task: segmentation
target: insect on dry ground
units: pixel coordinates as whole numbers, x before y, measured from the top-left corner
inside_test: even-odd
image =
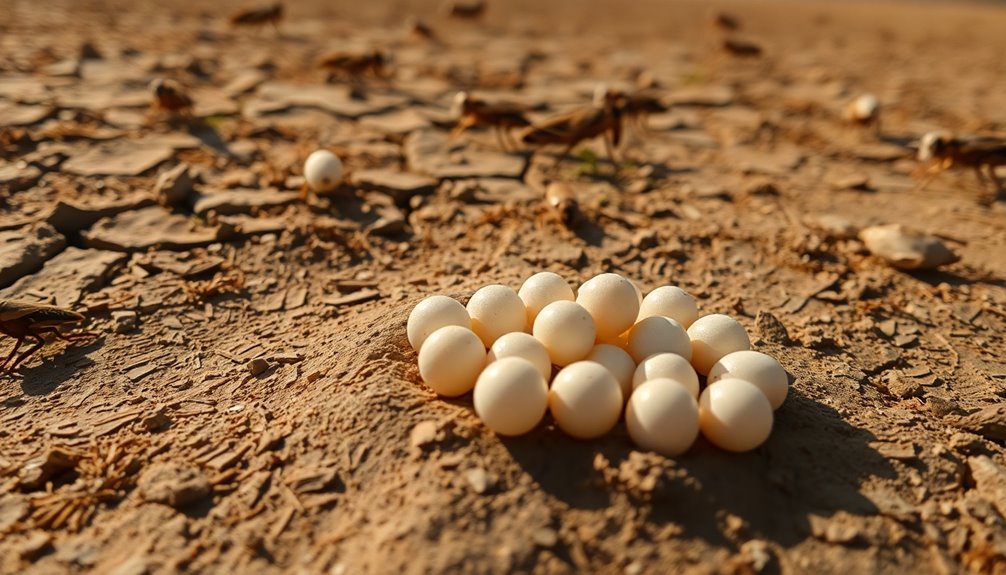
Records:
[[[0,365],[0,370],[7,369],[11,371],[46,344],[42,334],[52,334],[60,339],[71,341],[88,337],[98,337],[95,333],[87,332],[64,334],[58,328],[78,323],[84,320],[84,316],[76,312],[59,307],[12,300],[0,300],[0,332],[16,339],[14,346]],[[34,339],[36,344],[20,355],[8,366],[26,338]]]
[[[522,128],[532,125],[526,116],[526,107],[515,103],[507,102],[490,102],[471,96],[468,92],[459,91],[454,98],[454,107],[455,115],[459,117],[458,124],[452,132],[451,137],[457,137],[467,129],[476,126],[492,126],[501,149],[505,150],[518,145],[513,139],[510,130],[514,128]]]
[[[973,169],[980,182],[986,187],[990,182],[994,187],[995,198],[1001,198],[1004,193],[1003,182],[995,171],[998,166],[1006,165],[1006,137],[985,135],[956,136],[947,132],[931,132],[924,135],[920,142],[917,158],[920,162],[927,163],[926,175],[917,189],[922,190],[944,171],[956,167],[968,167]]]

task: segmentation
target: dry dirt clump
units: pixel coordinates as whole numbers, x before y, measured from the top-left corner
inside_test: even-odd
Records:
[[[289,2],[246,26],[230,24],[239,4],[111,1],[85,4],[41,0],[7,5],[0,47],[0,296],[75,310],[86,317],[75,329],[100,335],[73,342],[53,340],[0,381],[0,573],[672,573],[1006,573],[1006,224],[1003,201],[969,169],[942,170],[925,188],[913,142],[932,131],[1003,136],[1006,76],[995,73],[1006,50],[1006,10],[992,3],[769,3],[621,2],[489,2],[472,17],[452,17],[436,2]],[[547,419],[527,436],[500,439],[477,421],[469,395],[443,402],[422,384],[405,330],[407,314],[424,296],[441,293],[465,302],[477,287],[498,282],[513,286],[544,269],[579,283],[602,272],[618,272],[647,290],[673,283],[698,297],[700,310],[736,317],[752,336],[752,348],[776,357],[794,379],[769,441],[750,453],[728,455],[702,440],[673,460],[634,448],[623,423],[595,442],[571,440]],[[623,94],[653,94],[666,109],[625,121],[612,163],[605,147],[618,97],[596,114],[606,131],[579,143],[556,165],[562,146],[502,150],[490,126],[471,126],[453,139],[455,94],[519,105],[533,124],[589,106],[600,82]],[[898,270],[860,234],[879,225],[916,231],[945,255],[935,269]],[[306,193],[303,160],[319,147],[340,155],[346,176],[330,194]],[[373,54],[384,53],[379,71],[329,79],[319,60],[331,53]],[[192,107],[151,110],[150,83],[161,77],[186,95]],[[865,126],[847,121],[844,107],[863,93],[876,95],[881,122]]]

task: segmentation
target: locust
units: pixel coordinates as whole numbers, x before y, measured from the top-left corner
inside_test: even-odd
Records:
[[[67,341],[71,341],[88,337],[97,337],[97,334],[90,332],[63,334],[58,328],[78,323],[84,320],[84,316],[76,312],[59,307],[6,299],[0,299],[0,332],[16,339],[13,348],[0,365],[0,370],[12,370],[38,350],[46,343],[41,334],[48,333]],[[34,339],[35,344],[13,360],[12,364],[8,366],[26,338]]]
[[[155,110],[167,112],[171,114],[187,115],[191,114],[193,103],[192,99],[188,96],[180,84],[170,79],[156,78],[150,83],[149,88],[152,92],[153,100],[152,105]]]
[[[319,66],[329,72],[329,81],[340,75],[356,80],[368,73],[379,78],[384,77],[384,68],[387,58],[383,52],[376,49],[368,53],[335,52],[324,57],[320,62]]]
[[[483,0],[448,0],[443,6],[443,11],[449,17],[461,20],[476,20],[482,17],[486,9],[486,2]]]
[[[970,167],[974,170],[980,182],[986,186],[989,182],[981,168],[985,168],[998,196],[1002,195],[1004,190],[1003,183],[995,171],[996,167],[1006,165],[1006,138],[997,136],[986,135],[956,136],[947,132],[931,132],[924,135],[920,141],[917,158],[921,162],[928,162],[927,176],[918,189],[923,189],[942,172],[954,167]]]
[[[281,3],[275,3],[271,5],[243,10],[238,12],[231,17],[230,22],[232,26],[261,26],[268,23],[273,25],[278,33],[278,23],[283,18],[284,8]]]
[[[478,126],[492,126],[501,149],[507,150],[509,144],[516,145],[509,130],[515,128],[522,128],[532,125],[525,115],[526,108],[518,104],[507,102],[489,102],[473,97],[464,91],[459,91],[454,98],[454,111],[459,120],[457,125],[452,133],[452,137],[456,137],[469,127]]]
[[[670,108],[663,103],[660,97],[651,91],[645,90],[631,93],[621,93],[616,101],[626,122],[635,127],[643,134],[648,133],[647,120],[650,114],[667,112]]]
[[[584,140],[600,136],[604,137],[605,146],[610,159],[614,162],[614,149],[620,143],[621,137],[623,108],[622,97],[618,92],[599,85],[595,91],[593,104],[565,113],[550,117],[524,131],[521,138],[523,143],[533,145],[566,144],[564,151],[555,161],[556,166],[567,156],[574,146]]]

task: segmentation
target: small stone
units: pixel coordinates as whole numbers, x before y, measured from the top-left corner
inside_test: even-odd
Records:
[[[23,488],[31,490],[38,489],[51,479],[65,472],[74,469],[80,458],[78,454],[59,447],[48,448],[44,454],[29,461],[19,470],[19,483]]]
[[[761,540],[753,539],[741,545],[740,549],[741,555],[754,572],[759,573],[763,572],[773,559],[772,551],[767,542]]]
[[[137,480],[137,488],[141,499],[147,502],[164,504],[176,508],[182,508],[208,497],[211,493],[210,483],[204,472],[195,466],[176,462],[153,463],[145,469]]]
[[[545,548],[553,548],[558,542],[558,533],[553,529],[547,527],[543,527],[532,530],[532,540],[537,546]]]
[[[117,333],[125,333],[134,330],[138,327],[139,321],[138,315],[135,311],[127,310],[120,310],[118,311],[113,311],[111,315],[114,326],[114,331]]]
[[[465,478],[475,493],[482,494],[486,492],[491,485],[491,482],[488,474],[484,468],[476,467],[465,472]]]
[[[247,367],[252,376],[257,376],[264,372],[270,368],[270,363],[266,359],[262,358],[254,358],[247,363]]]
[[[918,383],[910,378],[903,377],[901,373],[896,371],[891,371],[886,374],[886,386],[889,392],[896,397],[903,399],[914,397],[921,397],[924,391]]]
[[[164,407],[158,407],[152,412],[144,416],[139,422],[141,427],[148,432],[154,432],[161,431],[168,428],[173,423],[172,419],[168,416]]]
[[[199,179],[198,174],[187,163],[183,163],[161,174],[154,186],[154,193],[156,201],[160,204],[166,206],[175,206],[184,203],[194,191],[194,187]]]
[[[764,310],[758,310],[755,320],[755,327],[760,338],[765,341],[776,344],[783,345],[790,343],[790,337],[784,324],[772,313]]]
[[[422,448],[437,441],[440,436],[436,422],[432,421],[422,421],[414,426],[410,434],[410,445],[415,448]]]
[[[194,225],[190,218],[180,214],[171,212],[159,205],[124,213],[98,221],[91,229],[81,233],[85,242],[90,247],[128,252],[133,251],[141,251],[153,248],[172,250],[186,250],[211,244],[221,240],[229,233],[233,234],[234,227]]]
[[[939,239],[934,236],[919,232],[898,224],[874,226],[863,229],[860,233],[860,238],[871,253],[885,260],[893,267],[904,270],[931,269],[958,261],[960,258]]]

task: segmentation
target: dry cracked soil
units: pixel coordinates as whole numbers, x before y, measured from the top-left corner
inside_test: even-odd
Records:
[[[1006,210],[968,170],[945,172],[923,190],[911,142],[932,129],[1001,134],[1006,128],[1006,9],[997,2],[833,2],[491,1],[480,21],[449,20],[435,2],[290,1],[279,27],[230,28],[237,1],[5,0],[0,42],[0,297],[49,303],[80,311],[95,339],[52,343],[0,380],[0,572],[11,573],[745,573],[945,573],[1006,571]],[[539,270],[552,270],[576,283],[604,270],[625,274],[645,289],[676,283],[696,296],[704,313],[732,313],[749,329],[756,349],[778,356],[793,380],[769,442],[749,454],[726,454],[702,440],[675,460],[634,449],[622,424],[598,442],[570,440],[547,420],[526,437],[500,439],[478,422],[468,396],[444,402],[423,386],[403,328],[416,301],[436,292],[464,299],[485,283],[513,285]],[[648,130],[628,129],[616,166],[607,161],[600,141],[586,142],[555,169],[552,149],[501,151],[491,131],[473,129],[452,140],[450,102],[458,88],[527,104],[535,120],[588,102],[595,85],[630,86],[649,82],[672,108],[650,117]],[[868,251],[855,232],[867,225],[903,223],[940,237],[961,259],[936,270],[904,273]],[[328,81],[316,62],[328,52],[376,48],[389,54],[386,77]],[[302,161],[319,146],[343,157],[348,178],[332,195],[303,194]],[[158,76],[180,81],[196,103],[189,119],[151,113],[147,85]],[[738,37],[764,48],[757,58],[724,53],[710,21],[715,7],[739,18]],[[541,200],[545,180],[566,180],[577,195],[581,216],[567,228]],[[843,121],[844,104],[869,91],[883,103],[879,134]],[[437,38],[420,38],[405,26],[410,15],[427,21]]]

